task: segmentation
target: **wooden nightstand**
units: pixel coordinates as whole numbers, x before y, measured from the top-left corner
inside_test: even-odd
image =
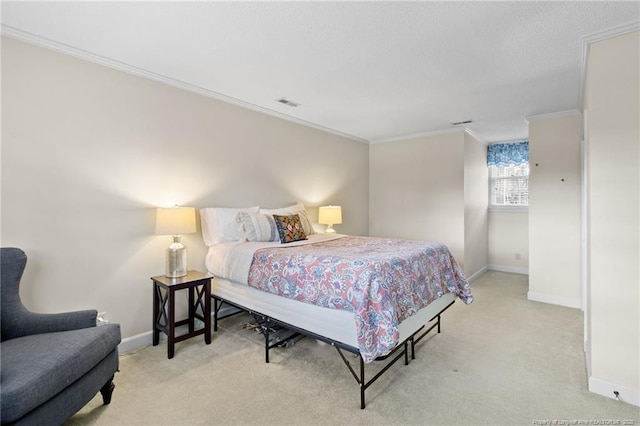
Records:
[[[153,346],[159,345],[160,330],[168,336],[168,359],[174,358],[174,349],[175,343],[200,335],[204,334],[206,344],[211,344],[211,281],[212,277],[197,271],[189,271],[186,276],[178,278],[171,278],[160,276],[151,277],[153,284]],[[180,321],[175,321],[175,291],[188,288],[188,295],[189,309],[188,318]],[[188,332],[179,336],[175,336],[175,327],[188,324]],[[196,317],[204,323],[204,327],[195,331],[195,321]]]

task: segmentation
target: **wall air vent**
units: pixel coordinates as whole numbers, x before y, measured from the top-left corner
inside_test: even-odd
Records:
[[[278,102],[291,107],[296,107],[300,106],[300,103],[293,102],[284,98],[282,98],[277,100],[277,102]]]
[[[473,122],[473,120],[464,120],[466,121],[452,122],[451,121],[451,125],[455,126],[464,124],[468,124]]]

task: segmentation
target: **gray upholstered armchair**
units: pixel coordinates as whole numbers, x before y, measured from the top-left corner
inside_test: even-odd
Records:
[[[1,248],[0,315],[1,324],[0,355],[0,403],[2,424],[61,424],[79,410],[100,391],[105,405],[109,404],[114,387],[113,378],[119,364],[117,347],[121,340],[120,328],[117,323],[96,327],[96,310],[90,310],[56,314],[38,314],[29,311],[22,305],[19,294],[19,285],[27,260],[25,253],[17,248]]]

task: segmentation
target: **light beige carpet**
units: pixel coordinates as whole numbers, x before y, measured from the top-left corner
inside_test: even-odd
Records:
[[[121,371],[115,377],[116,387],[111,405],[102,407],[100,394],[69,421],[68,425],[141,425],[254,424],[258,425],[311,424],[509,424],[538,425],[557,420],[562,424],[594,424],[603,420],[632,421],[626,424],[640,424],[640,410],[636,407],[588,392],[584,356],[582,311],[529,301],[526,297],[528,285],[526,276],[488,271],[471,286],[476,301],[468,306],[457,302],[443,316],[442,333],[424,339],[417,347],[417,358],[407,366],[400,361],[367,390],[365,411],[359,408],[359,388],[334,348],[309,338],[300,339],[292,347],[271,350],[271,364],[265,364],[261,335],[241,326],[252,318],[245,315],[225,319],[208,347],[200,337],[177,344],[175,359],[166,359],[166,345],[145,348],[121,356]],[[378,368],[377,364],[366,368],[369,378]]]

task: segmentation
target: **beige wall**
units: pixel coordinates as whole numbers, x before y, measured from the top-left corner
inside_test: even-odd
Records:
[[[370,145],[370,225],[369,232],[371,236],[432,240],[445,243],[462,266],[464,259],[464,135],[460,132],[420,137],[415,139]]]
[[[316,219],[318,206],[327,203],[343,205],[343,224],[336,226],[338,232],[368,235],[368,145],[363,144],[154,82],[3,37],[2,44],[2,245],[23,247],[29,259],[21,293],[26,306],[38,311],[51,312],[90,308],[107,311],[110,321],[121,323],[123,338],[151,330],[151,276],[164,273],[164,253],[171,237],[154,235],[154,207],[178,204],[198,207],[259,205],[276,208],[302,200]],[[199,233],[185,236],[191,268],[204,270],[205,247]]]
[[[587,120],[588,191],[589,241],[588,287],[589,301],[587,314],[589,320],[588,341],[591,364],[590,390],[612,397],[613,390],[619,390],[621,400],[640,405],[640,171],[640,68],[640,32],[630,34],[591,44],[588,57],[585,104]]]
[[[488,216],[489,239],[488,242],[489,250],[488,261],[490,269],[524,274],[528,274],[529,260],[528,212],[524,211],[520,212],[511,212],[495,210],[490,210]],[[519,260],[515,257],[519,255]]]
[[[486,211],[488,199],[487,190],[486,146],[461,130],[450,133],[423,136],[407,140],[370,145],[370,235],[374,236],[441,241],[448,246],[468,277],[483,270],[487,264],[487,234]]]
[[[581,186],[580,161],[580,145],[582,126],[581,116],[576,113],[572,115],[531,120],[529,126],[530,167],[529,190],[529,299],[579,308],[583,306],[580,276],[581,262],[580,190]]]
[[[487,157],[487,145],[467,133],[464,133],[464,223],[465,255],[464,262],[466,275],[471,275],[484,270],[488,263],[488,168],[486,163]]]

